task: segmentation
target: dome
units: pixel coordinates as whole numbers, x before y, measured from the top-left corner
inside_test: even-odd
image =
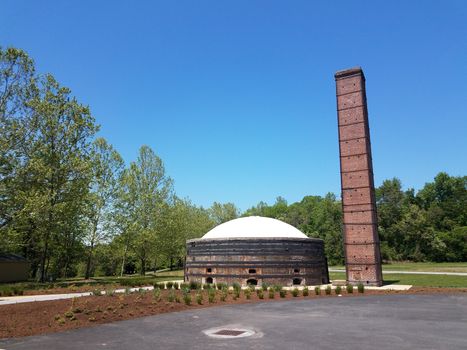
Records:
[[[243,217],[226,222],[217,226],[204,235],[201,239],[235,238],[308,238],[306,235],[294,227],[282,221],[271,218],[256,216],[251,216],[249,217]]]

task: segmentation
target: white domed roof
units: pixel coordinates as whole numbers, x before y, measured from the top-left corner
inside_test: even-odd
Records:
[[[306,235],[294,227],[282,221],[271,218],[256,216],[252,216],[248,217],[243,217],[226,222],[217,226],[204,235],[201,239],[228,238],[279,238],[308,238]]]

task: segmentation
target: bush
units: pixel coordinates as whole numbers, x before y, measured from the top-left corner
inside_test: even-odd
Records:
[[[325,293],[326,295],[330,295],[332,291],[332,290],[331,286],[328,285],[325,289]]]
[[[317,286],[314,288],[315,294],[316,295],[320,295],[321,294],[321,290],[319,286]]]
[[[281,285],[274,285],[273,287],[276,292],[280,292],[283,288],[283,286]]]
[[[170,302],[174,302],[176,298],[175,292],[172,290],[170,290],[167,296],[167,300]]]
[[[108,296],[112,297],[113,296],[115,295],[115,290],[111,289],[109,289],[105,291],[105,295]]]
[[[299,291],[298,288],[294,288],[292,291],[292,295],[293,297],[297,297],[299,295]]]
[[[225,288],[222,288],[221,292],[221,296],[220,297],[221,301],[226,301],[226,299],[228,295],[228,291],[227,287],[223,287]]]
[[[357,287],[358,291],[358,293],[364,293],[364,285],[361,283],[359,283]]]
[[[159,287],[159,289],[164,290],[165,288],[165,283],[164,282],[160,282],[158,285]]]
[[[174,284],[172,281],[169,281],[166,283],[167,289],[172,289]]]
[[[200,289],[201,285],[201,284],[195,281],[190,281],[189,286],[189,287],[191,290],[195,290]]]
[[[213,288],[212,288],[208,290],[208,299],[209,303],[214,303],[215,301],[216,294],[216,290]]]
[[[248,291],[249,289],[251,293],[255,292],[256,288],[256,285],[250,284],[248,286]]]
[[[281,289],[279,292],[279,294],[281,298],[285,298],[287,294],[287,291],[285,289]]]
[[[303,296],[305,297],[309,295],[309,291],[308,287],[305,286],[302,291]]]
[[[258,289],[257,291],[257,295],[259,299],[264,299],[264,290],[262,289]]]
[[[240,287],[239,289],[235,288],[233,292],[233,294],[234,300],[235,300],[240,297],[241,291]]]
[[[99,289],[95,289],[90,293],[94,296],[102,296],[102,291]]]
[[[263,283],[261,287],[261,288],[263,291],[267,291],[269,287],[269,284],[267,283]]]
[[[203,295],[201,291],[200,291],[196,293],[196,300],[197,304],[202,305],[203,303]]]
[[[191,294],[189,293],[184,293],[183,298],[183,302],[184,300],[185,305],[190,305],[191,303],[192,297],[191,299]]]
[[[173,288],[176,290],[178,290],[180,285],[178,282],[174,282],[173,284]]]
[[[234,282],[232,285],[234,291],[241,290],[241,286],[238,282]]]
[[[274,288],[270,287],[268,291],[269,300],[270,299],[274,299],[275,295],[275,291]]]
[[[347,284],[346,289],[347,293],[352,294],[353,292],[353,285],[349,284]]]
[[[244,290],[244,292],[246,299],[249,299],[247,300],[251,299],[251,294],[252,292],[250,288],[248,288]]]
[[[216,286],[218,290],[223,290],[221,289],[227,288],[227,284],[225,283],[217,283],[217,284]]]
[[[155,288],[153,291],[153,297],[155,301],[159,302],[161,299],[161,290],[159,288]]]
[[[340,295],[342,290],[341,286],[336,286],[335,290],[335,294],[338,295]]]
[[[181,283],[180,285],[180,289],[182,290],[189,289],[189,284],[187,283]]]

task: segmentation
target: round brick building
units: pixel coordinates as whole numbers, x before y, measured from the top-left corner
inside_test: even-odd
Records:
[[[186,247],[187,253],[185,267],[185,281],[194,281],[204,283],[225,283],[230,284],[237,282],[243,285],[251,284],[260,285],[264,283],[288,286],[295,285],[313,285],[329,283],[328,269],[324,251],[324,242],[320,239],[310,238],[294,227],[277,219],[254,216],[232,220],[216,227],[199,239],[188,240]]]

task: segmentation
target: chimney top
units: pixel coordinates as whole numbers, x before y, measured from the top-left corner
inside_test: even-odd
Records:
[[[335,80],[340,80],[338,79],[346,78],[351,76],[360,75],[364,78],[364,76],[363,71],[361,67],[354,67],[352,68],[347,69],[343,70],[340,70],[335,73]]]

